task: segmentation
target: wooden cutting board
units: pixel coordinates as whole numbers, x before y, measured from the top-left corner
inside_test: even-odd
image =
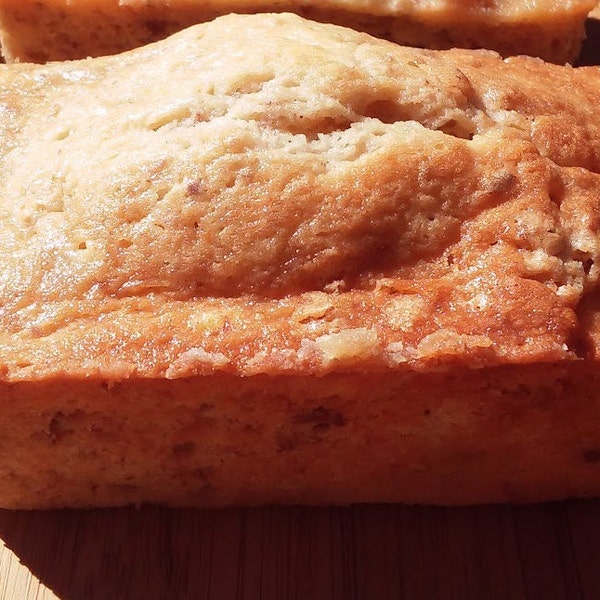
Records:
[[[359,506],[343,508],[315,508],[303,507],[214,510],[172,510],[153,507],[88,511],[19,512],[0,511],[0,600],[117,600],[192,599],[307,600],[470,599],[545,600],[600,599],[600,501],[571,501],[533,506],[497,506],[454,508],[390,506]],[[587,42],[581,64],[600,64],[600,21],[589,21]]]
[[[0,551],[0,596],[3,600],[82,599],[89,600],[184,599],[318,600],[465,599],[526,599],[563,600],[600,597],[600,501],[572,501],[534,506],[494,506],[459,508],[408,507],[391,505],[330,508],[297,507],[214,510],[173,510],[157,508],[42,512],[0,512],[0,535],[6,546]]]

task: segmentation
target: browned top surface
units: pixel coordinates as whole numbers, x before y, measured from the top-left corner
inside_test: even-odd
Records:
[[[0,238],[5,253],[0,267],[1,368],[6,379],[37,378],[60,373],[118,378],[131,375],[176,377],[219,370],[238,373],[323,372],[339,369],[423,368],[432,361],[467,361],[477,365],[573,358],[587,347],[588,316],[577,317],[578,305],[595,290],[598,276],[600,197],[600,124],[597,118],[599,69],[555,67],[530,58],[499,59],[495,54],[464,51],[434,52],[398,47],[348,30],[311,23],[289,15],[231,16],[187,30],[163,42],[116,57],[54,65],[1,67]]]

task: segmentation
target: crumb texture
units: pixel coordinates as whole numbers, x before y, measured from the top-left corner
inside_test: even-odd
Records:
[[[37,379],[54,373],[120,379],[132,376],[178,378],[197,374],[322,373],[339,370],[423,369],[430,365],[457,361],[474,366],[569,359],[595,353],[595,302],[600,262],[600,122],[597,117],[599,70],[558,67],[525,57],[503,60],[493,53],[462,50],[436,52],[399,47],[347,29],[313,23],[291,15],[235,16],[191,28],[159,43],[118,56],[42,66],[13,65],[0,68],[0,241],[4,252],[0,267],[0,368],[5,379]]]

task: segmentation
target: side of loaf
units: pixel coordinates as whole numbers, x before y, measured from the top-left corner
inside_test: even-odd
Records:
[[[204,506],[288,504],[335,504],[392,502],[460,505],[499,502],[521,503],[600,495],[600,383],[597,369],[578,364],[546,364],[427,372],[398,372],[384,375],[332,374],[321,378],[272,376],[240,378],[225,375],[169,380],[132,379],[121,381],[54,379],[48,382],[1,383],[0,449],[1,505],[6,508],[32,509],[70,507],[92,507],[152,503],[171,506]]]
[[[318,24],[289,14],[224,17],[186,30],[160,42],[116,56],[40,66],[27,64],[0,66],[0,238],[4,252],[0,261],[0,505],[9,508],[112,505],[147,502],[213,506],[233,503],[402,501],[440,504],[537,500],[600,494],[599,427],[600,126],[597,103],[600,69],[559,67],[526,57],[502,60],[496,53],[459,50],[439,52],[400,47],[345,28]]]
[[[445,0],[386,2],[375,0],[152,0],[0,0],[0,38],[5,59],[9,62],[16,60],[38,62],[81,58],[118,53],[161,39],[181,29],[229,13],[277,12],[284,11],[295,12],[309,19],[351,27],[398,43],[438,49],[457,47],[493,49],[506,56],[521,54],[537,56],[556,63],[573,62],[578,56],[585,33],[584,24],[587,15],[595,6],[595,0],[537,0],[526,2],[518,0],[501,0],[491,3],[485,0]]]

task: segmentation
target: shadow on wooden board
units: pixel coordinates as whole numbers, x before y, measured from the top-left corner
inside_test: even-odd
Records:
[[[578,65],[600,65],[600,19],[588,19],[586,23],[586,39],[584,43]]]
[[[30,572],[61,599],[219,599],[374,599],[423,598],[550,599],[599,598],[600,592],[600,501],[576,501],[532,506],[494,506],[459,508],[410,507],[391,505],[336,508],[293,507],[214,510],[180,510],[156,508],[41,512],[0,511],[0,536]]]
[[[589,19],[586,21],[585,28],[586,38],[577,64],[582,66],[587,65],[600,65],[600,19]]]

